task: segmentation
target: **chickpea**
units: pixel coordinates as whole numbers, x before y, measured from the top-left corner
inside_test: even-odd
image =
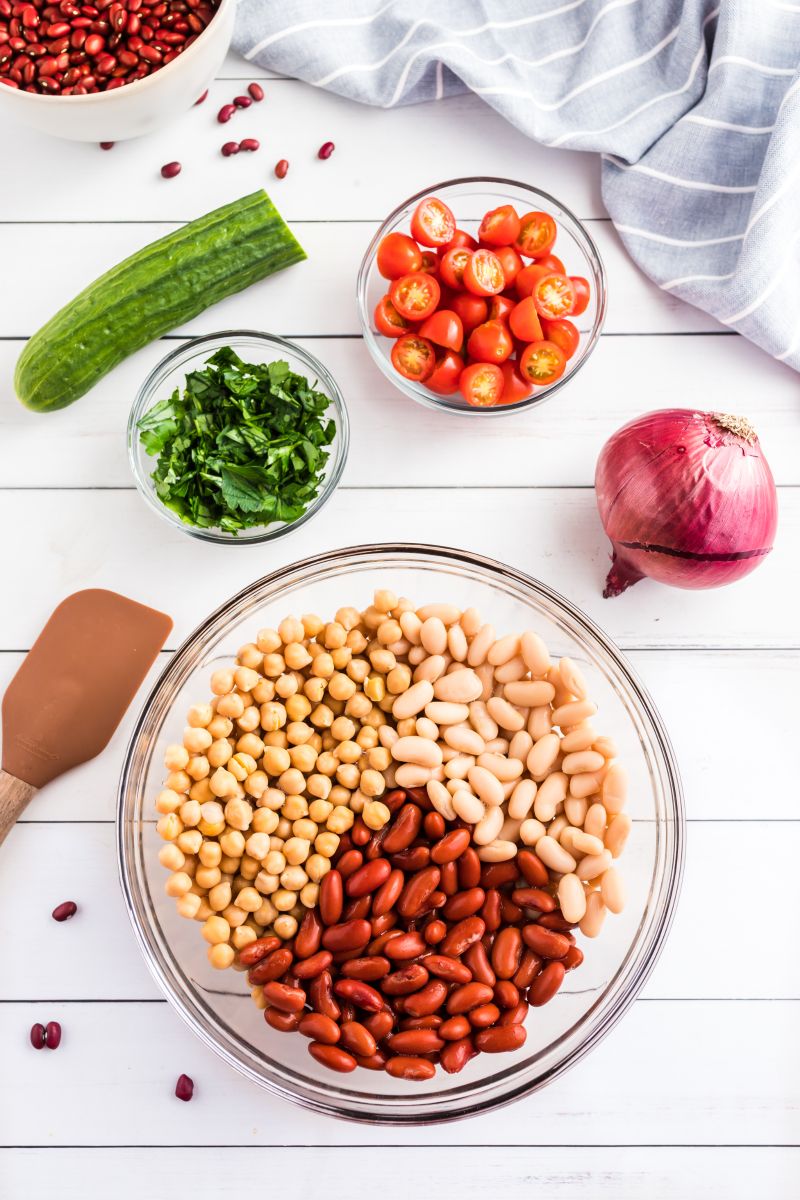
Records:
[[[272,653],[280,647],[281,643],[281,639],[278,633],[272,629],[266,628],[260,630],[256,638],[256,643],[257,647],[262,654]]]
[[[254,859],[260,862],[265,859],[269,851],[269,836],[264,832],[257,832],[250,835],[245,844],[247,854]]]
[[[370,700],[366,694],[356,692],[347,702],[345,709],[346,715],[353,718],[362,719],[366,717],[372,709],[372,705]]]
[[[231,928],[228,921],[224,917],[217,915],[213,915],[208,917],[201,930],[203,938],[212,945],[215,945],[228,942],[230,936]]]
[[[235,798],[228,801],[225,807],[224,816],[227,824],[235,830],[244,831],[250,827],[253,817],[253,810],[247,801]]]
[[[380,702],[384,700],[386,693],[385,681],[380,674],[372,674],[368,678],[364,685],[364,693],[371,701]]]
[[[278,889],[279,883],[278,875],[266,870],[261,870],[255,878],[254,883],[255,888],[263,895],[268,895],[272,894]]]
[[[251,694],[254,703],[260,706],[265,703],[270,701],[274,698],[276,691],[274,683],[270,680],[262,679],[253,689]]]
[[[260,726],[260,709],[256,706],[252,704],[246,706],[242,714],[237,720],[237,724],[240,730],[246,733],[256,731]]]
[[[287,771],[283,772],[279,778],[278,783],[281,790],[288,796],[299,796],[305,791],[305,779],[303,773],[295,768],[289,768]]]
[[[324,627],[324,623],[320,617],[315,614],[305,614],[301,618],[301,620],[306,638],[312,638],[317,637]]]
[[[277,828],[280,819],[278,815],[275,811],[268,809],[259,809],[253,815],[252,828],[254,832],[269,835],[273,833]]]
[[[318,832],[318,824],[306,817],[294,821],[292,825],[292,832],[293,836],[303,838],[309,841],[313,841]]]
[[[333,810],[333,805],[325,799],[314,799],[309,805],[308,815],[311,820],[318,824],[324,823]]]
[[[190,727],[206,727],[212,719],[214,715],[214,711],[210,704],[199,704],[191,707],[187,714],[187,722]]]
[[[374,607],[377,612],[383,614],[389,613],[397,607],[398,602],[398,598],[396,594],[390,590],[386,589],[377,589],[374,594]]]
[[[229,740],[227,738],[214,741],[208,749],[206,757],[210,765],[215,768],[219,768],[224,767],[233,755],[233,749]]]
[[[362,750],[368,750],[374,747],[378,744],[378,734],[376,730],[367,726],[362,726],[355,740]]]
[[[235,903],[233,903],[226,908],[221,914],[231,927],[232,929],[241,926],[247,920],[248,914]]]
[[[275,682],[274,687],[274,691],[276,695],[285,700],[295,695],[300,689],[297,677],[294,673],[286,673],[279,676]]]
[[[368,630],[373,631],[377,629],[386,615],[380,611],[373,605],[368,607],[361,615],[361,622]]]
[[[368,759],[369,769],[381,772],[385,772],[388,768],[392,760],[390,751],[386,747],[379,746],[368,751]]]
[[[217,885],[221,880],[221,870],[217,867],[211,867],[201,866],[196,870],[195,881],[202,888],[209,889]]]
[[[291,722],[302,722],[309,715],[312,710],[312,705],[310,700],[303,694],[296,694],[287,698],[285,707],[287,715]],[[289,736],[289,732],[287,728],[287,737]]]
[[[265,928],[272,925],[278,914],[276,908],[269,899],[265,899],[262,903],[261,908],[251,917],[255,922]]]
[[[199,850],[203,841],[203,836],[199,829],[192,829],[180,833],[177,839],[177,846],[186,854],[196,854]]]
[[[356,814],[361,814],[367,801],[367,797],[357,788],[351,795],[348,802],[349,807],[352,812]]]
[[[228,772],[240,783],[244,781],[251,774],[255,771],[256,767],[255,759],[245,754],[236,753],[230,760],[227,767]]]
[[[218,699],[217,712],[221,715],[234,720],[238,719],[244,711],[245,705],[241,697],[234,692],[232,692]]]
[[[271,850],[265,857],[263,863],[265,870],[274,875],[279,875],[287,866],[286,858],[281,851]]]
[[[210,765],[208,759],[203,755],[192,756],[187,765],[186,772],[194,781],[200,781],[204,779],[209,775],[210,769]]]
[[[280,729],[286,724],[287,714],[285,707],[277,702],[269,702],[260,706],[260,713],[261,727],[268,732],[276,731]]]
[[[184,748],[192,754],[202,754],[209,748],[214,739],[206,727],[194,727],[190,725],[184,730],[183,739]],[[182,769],[185,769],[187,763],[182,763]]]
[[[408,690],[411,684],[411,672],[409,668],[403,664],[395,666],[387,675],[386,682],[388,691],[394,695],[398,695]]]
[[[210,908],[215,912],[219,913],[223,911],[231,904],[232,896],[232,889],[230,883],[226,882],[220,882],[210,889],[207,897]]]
[[[245,924],[233,931],[231,941],[236,950],[240,950],[257,939],[258,935],[256,930]]]
[[[230,857],[239,858],[244,853],[245,845],[245,839],[242,833],[237,829],[232,828],[225,831],[219,838],[219,845],[223,854]]]
[[[268,788],[263,794],[258,802],[259,808],[268,809],[275,811],[279,811],[282,807],[286,798],[283,792],[278,788]]]
[[[287,913],[283,913],[273,921],[273,929],[275,934],[283,940],[288,940],[295,936],[298,929],[298,922],[295,917]]]
[[[336,832],[329,831],[318,834],[314,842],[315,851],[327,858],[331,858],[336,852],[338,848],[340,839]]]
[[[310,843],[307,839],[296,837],[289,837],[284,844],[283,851],[289,865],[299,865],[305,862],[309,854],[310,848]]]
[[[214,799],[214,796],[207,778],[195,781],[189,791],[189,797],[201,804]]]
[[[203,866],[219,866],[222,856],[222,851],[219,842],[209,841],[205,841],[198,852],[198,857]]]
[[[337,769],[336,778],[338,783],[345,788],[351,791],[357,788],[359,783],[360,773],[358,767],[352,763],[344,763]]]
[[[235,749],[237,753],[247,755],[254,760],[260,759],[263,755],[265,751],[265,744],[259,736],[252,732],[246,732],[237,740]]]
[[[183,917],[189,919],[194,919],[197,915],[199,909],[202,902],[201,897],[189,892],[178,899],[176,907],[179,914]]]
[[[219,865],[224,877],[227,873],[232,875],[238,872],[241,860],[242,858],[223,855],[220,861]]]
[[[192,781],[183,769],[178,771],[174,771],[169,774],[164,782],[165,788],[180,793],[184,793],[188,791],[191,785]]]
[[[337,783],[331,790],[329,798],[331,803],[335,806],[345,806],[349,804],[351,797],[351,793],[349,789]]]
[[[308,665],[311,661],[311,656],[303,643],[299,641],[287,644],[283,654],[287,665],[293,670],[299,670]]]
[[[248,855],[244,855],[240,863],[239,872],[240,876],[250,882],[255,879],[260,869],[260,865],[259,861],[254,859]]]
[[[158,794],[155,804],[156,810],[160,813],[165,814],[174,813],[181,805],[184,799],[183,794],[178,793],[169,788],[165,788]]]
[[[246,793],[260,803],[262,797],[269,788],[269,780],[267,775],[264,771],[256,770],[253,774],[248,777],[244,784],[244,789]]]
[[[392,619],[387,619],[381,623],[377,630],[377,639],[380,645],[388,647],[402,640],[403,636],[402,630],[398,622]]]
[[[304,684],[302,689],[305,696],[312,705],[317,704],[322,700],[326,690],[326,680],[321,678],[311,677]]]
[[[183,853],[174,842],[169,842],[160,848],[158,855],[159,861],[164,867],[173,872],[179,871],[183,866],[185,861],[185,857]]]
[[[237,668],[234,672],[234,680],[236,688],[243,692],[251,692],[254,687],[260,682],[261,677],[256,670],[244,665]],[[261,662],[261,657],[256,647],[256,652],[259,656],[258,661]]]
[[[173,841],[183,832],[183,824],[175,812],[163,815],[158,821],[156,825],[156,830],[163,839],[167,841]]]
[[[286,665],[283,656],[276,652],[268,654],[265,654],[262,668],[265,676],[272,678],[276,678],[284,674]]]
[[[262,896],[255,887],[244,887],[238,894],[235,902],[236,906],[248,913],[256,912],[260,908],[262,901]]]
[[[299,895],[301,903],[307,908],[313,908],[317,905],[319,896],[319,884],[315,882],[307,882],[300,891]]]
[[[200,824],[202,810],[201,805],[198,801],[190,799],[182,804],[180,809],[179,814],[184,826],[190,827],[194,827]]]
[[[211,677],[210,684],[211,692],[220,697],[232,692],[234,685],[234,673],[232,669],[228,668],[222,668],[213,672]]]
[[[385,790],[385,782],[383,776],[379,771],[368,769],[362,772],[359,784],[360,790],[367,796],[371,798],[381,796]]]
[[[165,890],[167,895],[175,898],[179,898],[188,892],[192,886],[192,879],[190,875],[183,871],[177,871],[170,875],[165,883]]]
[[[304,867],[310,879],[314,882],[319,883],[324,876],[331,868],[331,864],[330,859],[318,853],[313,853],[307,860]]]
[[[182,771],[185,767],[189,758],[189,752],[183,745],[171,744],[166,748],[164,759],[164,764],[168,771]]]
[[[271,899],[273,904],[278,911],[283,913],[291,911],[296,902],[296,894],[284,888],[280,888],[272,894]]]
[[[331,656],[327,652],[323,651],[320,653],[316,654],[310,666],[311,674],[316,677],[324,679],[329,679],[334,673],[335,668]]]
[[[300,865],[289,866],[281,873],[280,882],[282,887],[295,893],[299,892],[309,880],[308,876],[301,866]]]
[[[353,655],[359,655],[363,653],[368,644],[368,640],[361,631],[357,629],[353,629],[348,633],[346,645]]]
[[[208,731],[212,738],[216,740],[228,738],[232,731],[233,725],[229,718],[219,715],[215,715],[208,727]]]
[[[291,822],[285,817],[281,816],[275,830],[276,835],[284,841],[291,835]]]
[[[391,814],[389,808],[384,804],[378,801],[369,801],[364,807],[362,817],[367,827],[376,831],[382,828],[389,821]]]
[[[346,674],[338,672],[333,674],[329,681],[327,690],[331,699],[338,701],[346,701],[352,697],[355,693],[357,688],[357,682]],[[353,667],[352,661],[347,664],[348,671]]]
[[[331,781],[326,775],[320,774],[312,774],[307,781],[307,792],[319,800],[326,803],[331,790]],[[319,757],[316,765],[319,766]]]

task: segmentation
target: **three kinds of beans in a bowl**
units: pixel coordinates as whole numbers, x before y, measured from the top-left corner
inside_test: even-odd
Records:
[[[574,933],[597,937],[608,912],[619,913],[625,904],[623,882],[614,865],[632,828],[625,809],[626,775],[613,742],[591,723],[597,709],[573,660],[552,661],[545,643],[533,630],[499,636],[477,611],[443,603],[420,606],[383,589],[365,611],[343,606],[327,623],[315,614],[288,618],[239,649],[235,663],[212,673],[211,699],[190,708],[182,741],[166,750],[167,778],[156,800],[167,891],[183,916],[199,921],[212,966],[246,971],[252,994],[271,1028],[308,1037],[311,1056],[334,1071],[348,1072],[360,1066],[414,1081],[461,1070],[475,1054],[512,1051],[525,1044],[527,1012],[550,1001],[583,957]]]
[[[195,41],[215,15],[219,0],[95,0],[87,4],[77,0],[0,0],[0,85],[45,95],[83,95],[112,90],[146,77],[172,61]]]

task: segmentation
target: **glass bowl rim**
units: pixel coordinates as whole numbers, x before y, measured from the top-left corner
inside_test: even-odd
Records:
[[[543,582],[494,559],[455,548],[423,543],[371,543],[345,547],[287,564],[253,582],[222,603],[183,640],[146,696],[127,745],[118,787],[116,825],[117,865],[125,906],[144,960],[159,989],[200,1040],[239,1073],[282,1099],[322,1114],[362,1124],[407,1126],[447,1123],[497,1109],[542,1089],[582,1059],[615,1026],[640,993],[660,956],[674,918],[682,884],[685,855],[686,821],[682,785],[673,749],[657,707],[625,656],[585,613]],[[490,573],[531,591],[563,612],[589,639],[590,649],[605,653],[626,683],[641,719],[646,722],[660,756],[659,767],[663,771],[664,812],[654,817],[664,839],[662,868],[649,883],[652,914],[638,925],[637,934],[615,972],[617,991],[600,1017],[561,1058],[547,1069],[500,1092],[485,1097],[486,1081],[466,1086],[467,1095],[454,1097],[455,1104],[445,1112],[435,1107],[441,1093],[431,1092],[419,1101],[422,1111],[372,1110],[368,1116],[350,1100],[329,1099],[290,1088],[270,1067],[271,1076],[251,1066],[207,1028],[201,1006],[193,998],[188,1004],[181,992],[182,980],[161,967],[163,962],[145,895],[139,888],[137,851],[130,807],[137,802],[130,785],[137,749],[150,713],[167,690],[173,690],[184,663],[204,640],[220,634],[228,622],[259,593],[280,588],[282,583],[305,572],[300,582],[308,582],[309,573],[326,566],[345,569],[371,559],[401,560],[409,569],[422,557],[430,566],[438,560]],[[396,1105],[403,1097],[375,1097],[379,1104]],[[139,908],[146,914],[148,926],[139,920]]]
[[[582,221],[556,197],[522,181],[493,176],[465,176],[442,181],[419,191],[399,204],[382,222],[370,242],[360,264],[356,282],[356,298],[363,339],[373,360],[386,378],[400,391],[422,405],[440,412],[491,419],[516,414],[536,408],[550,399],[576,376],[597,346],[606,320],[608,301],[608,284],[605,266],[595,241]],[[449,402],[447,396],[439,396],[420,385],[404,379],[390,367],[389,360],[380,352],[379,343],[371,325],[371,314],[366,303],[367,281],[380,240],[403,212],[426,197],[464,184],[491,184],[522,190],[538,200],[555,206],[575,227],[587,245],[581,247],[594,273],[597,292],[597,309],[594,324],[584,351],[571,371],[542,392],[514,404],[485,407],[457,406]]]
[[[238,545],[251,546],[276,540],[297,530],[318,514],[331,498],[339,484],[347,461],[350,443],[350,427],[349,414],[341,389],[326,366],[315,356],[292,340],[273,333],[250,329],[236,329],[219,331],[187,338],[156,363],[138,389],[130,410],[127,428],[128,459],[138,491],[150,508],[173,527],[193,538],[220,545]],[[293,522],[244,530],[237,536],[214,529],[202,529],[183,522],[157,499],[148,474],[143,473],[139,460],[138,422],[147,410],[161,379],[180,359],[202,354],[204,345],[224,339],[235,351],[237,340],[254,339],[296,356],[323,385],[336,412],[336,430],[337,446],[331,465],[327,467],[321,490],[302,515]]]

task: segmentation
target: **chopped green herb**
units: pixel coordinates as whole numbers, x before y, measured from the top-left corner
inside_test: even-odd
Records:
[[[230,347],[222,347],[208,359],[203,369],[188,373],[183,392],[176,388],[171,397],[155,404],[138,423],[142,444],[147,454],[159,457],[152,477],[159,500],[186,523],[199,528],[216,528],[236,534],[240,529],[299,519],[319,493],[336,428],[334,420],[324,419],[330,399],[282,361],[265,364],[244,363]]]

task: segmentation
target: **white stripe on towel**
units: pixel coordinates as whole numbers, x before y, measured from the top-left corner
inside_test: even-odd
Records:
[[[621,170],[640,173],[667,183],[693,190],[711,191],[716,193],[737,194],[754,193],[758,185],[725,185],[704,181],[691,180],[671,175],[639,163],[635,164],[627,164],[613,155],[603,154],[602,158],[616,166]]]
[[[764,303],[780,283],[789,269],[796,269],[796,263],[793,257],[786,253],[780,267],[774,274],[762,293],[741,310],[726,318],[721,318],[726,324],[733,325],[751,314]],[[789,245],[786,249],[794,248],[800,235],[800,230],[797,230],[791,239]]]
[[[723,130],[752,135],[763,135],[774,131],[774,125],[760,127],[743,125],[694,114],[687,114],[680,120]]]
[[[681,239],[659,234],[649,231],[621,224],[616,224],[616,228],[619,232],[628,234],[656,242],[668,245],[693,248],[739,241],[745,237],[743,233],[715,238],[697,240]]]
[[[247,60],[251,60],[261,51],[270,45],[291,35],[308,29],[369,25],[392,7],[396,0],[389,0],[382,8],[368,16],[302,22],[278,31],[264,38],[248,51],[244,56]]]
[[[729,279],[733,278],[736,272],[732,272],[725,274],[714,275],[702,274],[697,274],[685,276],[658,284],[663,290],[670,290],[689,282],[700,281],[716,281]]]
[[[740,56],[730,55],[713,60],[709,68],[709,74],[721,66],[730,64],[743,66],[769,75],[780,76],[793,76],[796,72],[796,68],[791,67],[785,68],[774,67],[766,64],[761,64]]]

